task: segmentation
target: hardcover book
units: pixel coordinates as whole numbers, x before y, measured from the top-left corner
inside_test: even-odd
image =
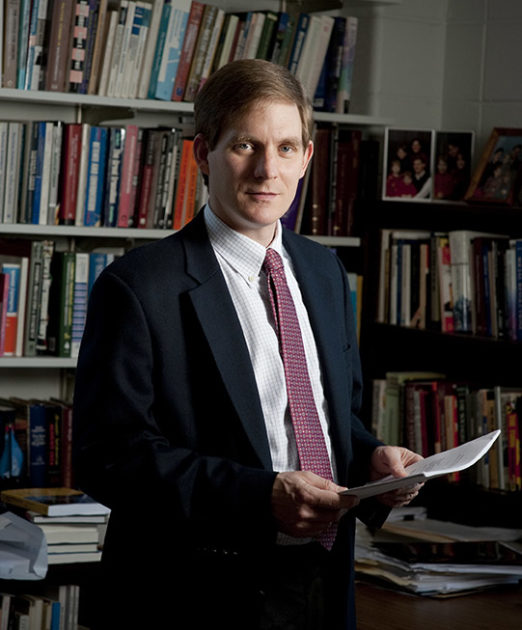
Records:
[[[7,504],[50,516],[101,514],[108,514],[110,510],[81,491],[64,487],[57,488],[20,488],[5,490],[0,493],[0,498]]]

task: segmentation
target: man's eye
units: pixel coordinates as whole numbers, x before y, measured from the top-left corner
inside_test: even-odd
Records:
[[[294,147],[290,145],[282,145],[280,149],[282,153],[287,154],[289,154],[293,152],[294,151]]]
[[[252,149],[252,144],[247,142],[241,142],[236,145],[236,149],[240,151],[246,151]]]

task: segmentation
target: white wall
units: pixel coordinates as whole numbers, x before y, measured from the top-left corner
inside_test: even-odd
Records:
[[[352,112],[373,114],[392,118],[397,126],[454,129],[471,129],[477,133],[477,151],[481,150],[493,126],[522,127],[522,2],[518,0],[404,0],[402,4],[362,10],[359,6],[347,6],[343,12],[359,15],[360,30],[354,79]]]

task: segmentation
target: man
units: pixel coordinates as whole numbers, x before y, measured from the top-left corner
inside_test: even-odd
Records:
[[[112,508],[104,549],[101,627],[237,628],[248,629],[354,628],[353,557],[354,514],[380,525],[389,509],[379,503],[338,494],[342,489],[388,473],[404,474],[403,467],[419,457],[407,450],[380,445],[356,418],[361,396],[360,369],[349,289],[344,269],[331,252],[307,239],[282,230],[279,220],[287,209],[312,156],[310,109],[301,87],[288,71],[263,60],[231,62],[208,79],[195,101],[195,158],[209,186],[209,203],[182,232],[130,252],[103,272],[93,290],[78,366],[75,406],[78,475],[83,489]],[[290,367],[281,335],[289,329],[281,312],[288,297],[270,293],[278,282],[265,262],[269,249],[282,264],[300,332],[297,341],[307,360]],[[304,448],[295,416],[295,379],[313,400],[300,421],[314,420],[314,437]],[[381,498],[386,506],[403,505],[417,493],[415,488],[409,494],[396,492]],[[319,451],[324,470],[305,463],[311,451]]]

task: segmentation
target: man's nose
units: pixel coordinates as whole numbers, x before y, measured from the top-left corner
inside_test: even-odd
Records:
[[[258,152],[255,168],[255,176],[259,178],[268,179],[274,179],[277,175],[277,159],[276,152],[271,149],[265,149]]]

